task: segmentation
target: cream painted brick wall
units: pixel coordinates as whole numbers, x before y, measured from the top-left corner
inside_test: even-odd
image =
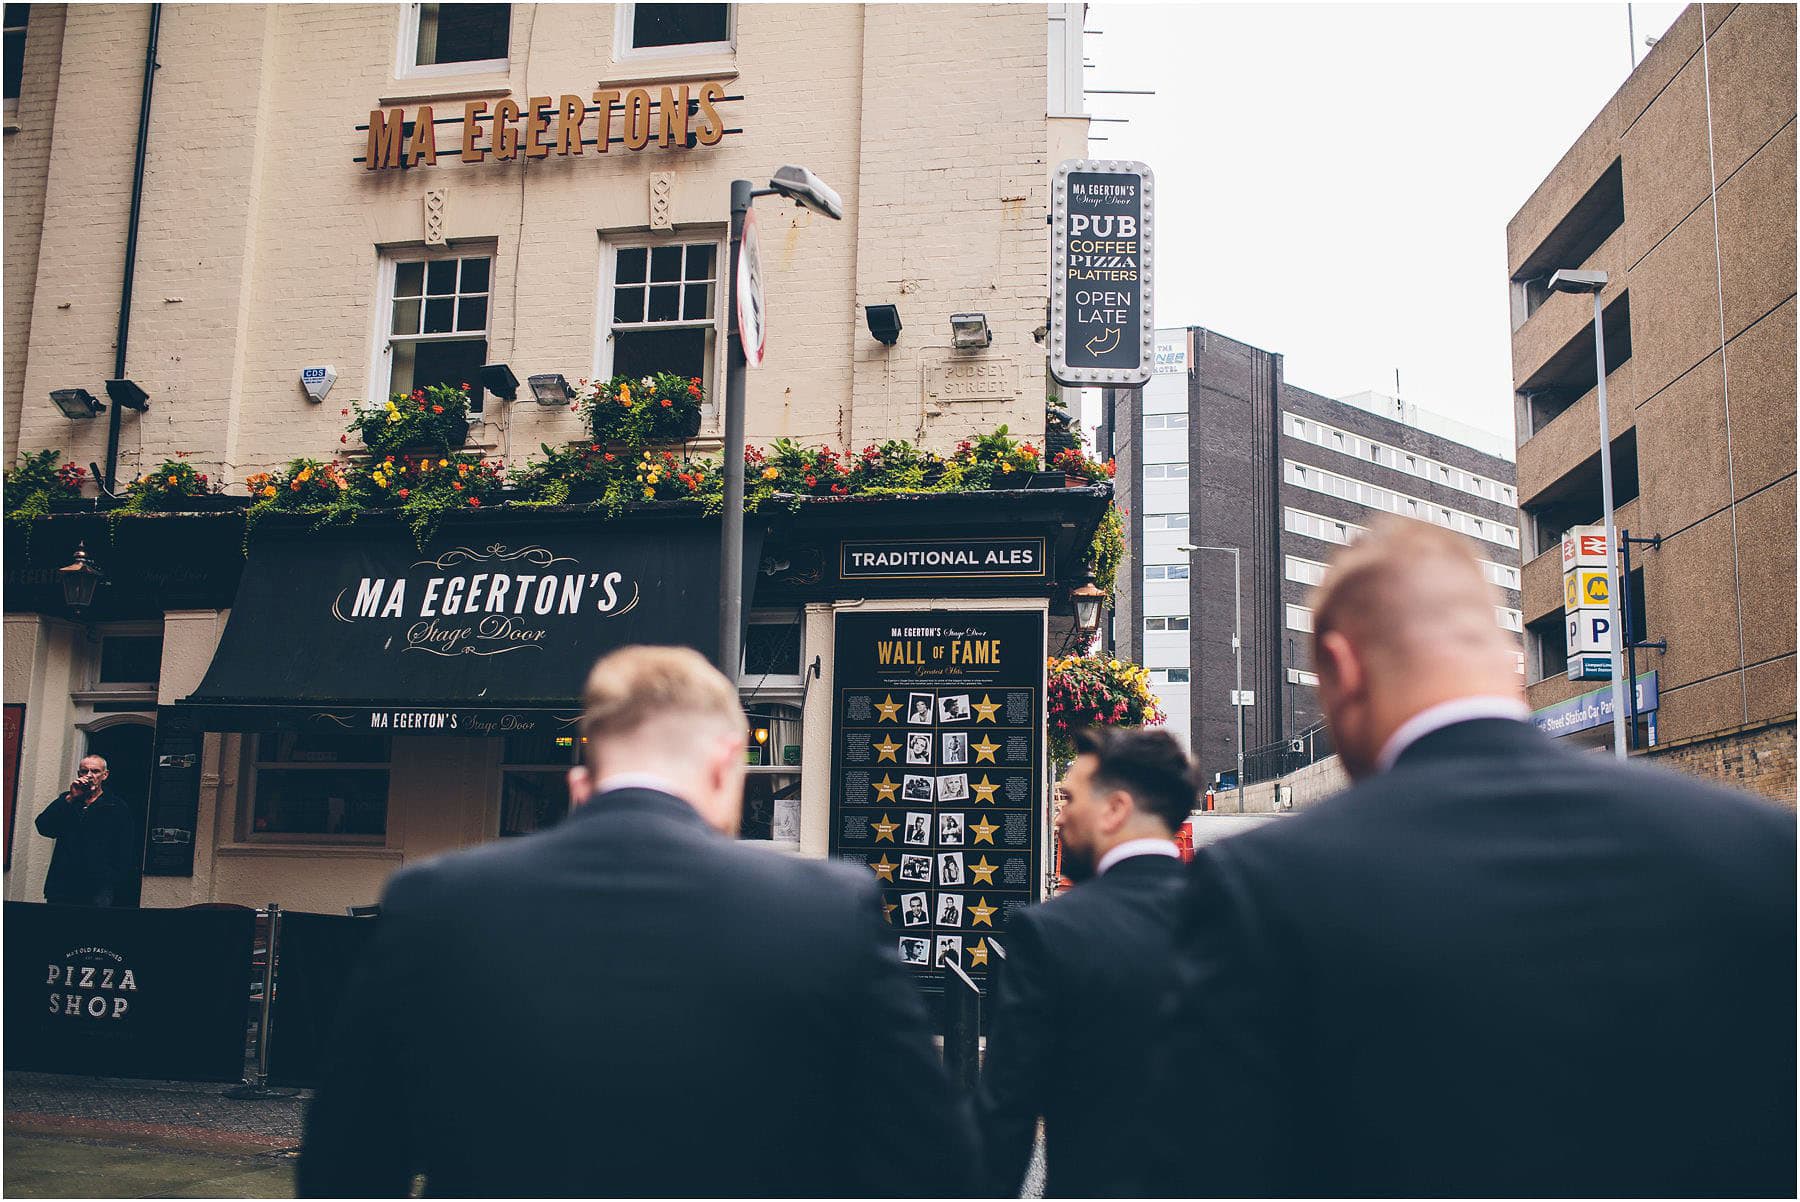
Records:
[[[708,149],[460,164],[447,125],[437,167],[375,173],[350,161],[362,152],[361,125],[381,97],[439,92],[438,116],[460,115],[459,89],[509,87],[515,97],[592,93],[602,76],[616,76],[611,5],[516,5],[507,74],[396,80],[400,5],[165,5],[128,370],[154,397],[150,415],[125,415],[121,474],[134,473],[179,450],[232,481],[295,456],[337,452],[344,406],[386,385],[370,382],[379,350],[374,305],[382,249],[421,246],[425,189],[446,187],[452,244],[495,249],[489,356],[518,372],[593,376],[603,347],[596,328],[602,237],[645,232],[650,172],[674,170],[677,238],[722,233],[731,178],[764,179],[779,163],[804,162],[845,195],[846,219],[837,224],[767,198],[758,204],[772,334],[766,364],[749,379],[748,435],[758,442],[785,435],[816,443],[916,437],[940,449],[993,424],[1042,437],[1043,351],[1031,334],[1043,321],[1049,184],[1045,12],[1040,5],[745,5],[738,8],[737,101],[721,107],[729,126],[746,131]],[[145,25],[144,9],[106,6],[70,9],[23,395],[75,383],[97,389],[109,373]],[[1011,360],[1023,382],[1014,403],[923,408],[921,385],[933,366],[949,360],[948,314],[969,308],[987,313],[996,341],[981,358]],[[582,434],[572,413],[499,403],[476,437],[510,460]],[[17,422],[18,447],[60,446],[84,462],[104,455],[104,422],[68,423],[48,403],[24,405]],[[890,352],[866,334],[863,304],[898,303],[907,329]],[[297,375],[309,363],[334,363],[340,376],[325,405],[306,402]],[[8,360],[15,338],[9,241]]]
[[[34,294],[61,59],[65,5],[33,5],[28,24],[16,129],[6,132],[0,156],[0,175],[4,188],[4,417],[4,461],[11,465],[17,453]]]

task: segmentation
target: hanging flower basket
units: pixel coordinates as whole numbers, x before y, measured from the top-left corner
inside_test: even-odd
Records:
[[[342,411],[353,418],[340,442],[347,442],[349,433],[357,433],[371,452],[378,455],[408,451],[442,454],[465,445],[469,432],[468,409],[468,384],[458,386],[436,385],[407,394],[394,394],[382,407]]]

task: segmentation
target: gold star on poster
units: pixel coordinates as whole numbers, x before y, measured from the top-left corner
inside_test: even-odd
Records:
[[[1000,826],[988,822],[984,816],[977,822],[967,827],[974,835],[974,843],[994,843],[993,836]]]
[[[882,742],[873,744],[874,749],[879,753],[878,763],[884,760],[897,763],[896,754],[901,745],[888,738],[884,737]]]
[[[994,885],[993,875],[999,866],[989,863],[984,854],[980,861],[973,863],[968,866],[971,877],[971,883],[976,884],[984,883]]]
[[[898,713],[902,707],[901,703],[894,701],[890,694],[886,694],[883,702],[875,704],[875,708],[879,711],[878,721],[892,721],[898,724]]]
[[[891,780],[891,774],[884,773],[882,780],[874,782],[872,786],[876,792],[878,801],[883,800],[893,803],[897,803],[896,791],[901,783]]]
[[[978,925],[986,925],[992,927],[991,917],[999,909],[988,904],[984,895],[977,903],[968,907],[968,913],[971,917],[971,926]]]
[[[895,904],[883,902],[884,920],[888,925],[892,925],[891,913],[899,907]]]
[[[997,723],[996,713],[1001,707],[1000,703],[992,703],[989,694],[984,694],[982,701],[974,704],[972,708],[976,711],[976,722],[987,721]]]
[[[995,754],[1001,745],[993,742],[984,735],[981,741],[970,745],[976,754],[976,763],[987,762],[996,763]]]
[[[985,944],[985,937],[966,949],[969,957],[969,963],[971,967],[988,965],[989,951]]]
[[[894,879],[893,873],[898,866],[888,860],[884,853],[880,860],[869,864],[877,876],[892,883]]]
[[[870,824],[876,832],[876,841],[894,841],[894,833],[898,828],[898,824],[892,823],[884,812],[881,822]]]
[[[984,803],[995,804],[995,795],[1000,786],[992,782],[986,773],[980,782],[971,782],[970,788],[974,794],[976,804]]]

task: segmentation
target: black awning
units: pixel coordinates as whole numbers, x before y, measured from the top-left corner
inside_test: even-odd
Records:
[[[330,723],[415,733],[482,734],[514,729],[554,729],[574,719],[585,674],[600,654],[631,643],[687,645],[714,659],[720,599],[718,523],[695,516],[601,521],[594,515],[539,515],[533,520],[482,516],[450,525],[421,552],[398,524],[259,531],[219,648],[200,687],[176,708],[209,729],[264,729]],[[758,560],[761,529],[746,530],[746,595]]]

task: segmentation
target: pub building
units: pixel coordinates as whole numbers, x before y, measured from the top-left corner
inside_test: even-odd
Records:
[[[1080,86],[1081,6],[407,5],[36,5],[7,33],[5,455],[48,451],[89,471],[77,494],[5,521],[6,898],[37,902],[53,848],[31,821],[95,752],[145,827],[141,906],[233,903],[332,913],[372,902],[402,864],[551,826],[566,813],[583,674],[599,653],[630,642],[682,643],[717,657],[720,521],[693,502],[496,504],[449,514],[423,544],[391,513],[336,524],[276,513],[246,527],[247,479],[301,457],[356,462],[352,415],[432,384],[470,385],[469,450],[516,468],[595,437],[567,398],[583,382],[667,371],[697,381],[704,403],[686,454],[719,455],[725,382],[729,184],[800,162],[843,195],[841,222],[771,197],[755,202],[768,346],[747,380],[747,440],[846,449],[898,439],[942,454],[1000,426],[1041,448],[1046,432],[1046,222],[1054,164],[1086,153]],[[863,862],[881,879],[900,954],[923,969],[950,955],[978,975],[1009,910],[1043,894],[1048,830],[1044,660],[1071,642],[1071,596],[1111,487],[1021,474],[1023,488],[782,500],[746,517],[742,681],[750,768],[744,836],[780,852]],[[223,491],[139,514],[108,498],[166,461],[187,465]]]

